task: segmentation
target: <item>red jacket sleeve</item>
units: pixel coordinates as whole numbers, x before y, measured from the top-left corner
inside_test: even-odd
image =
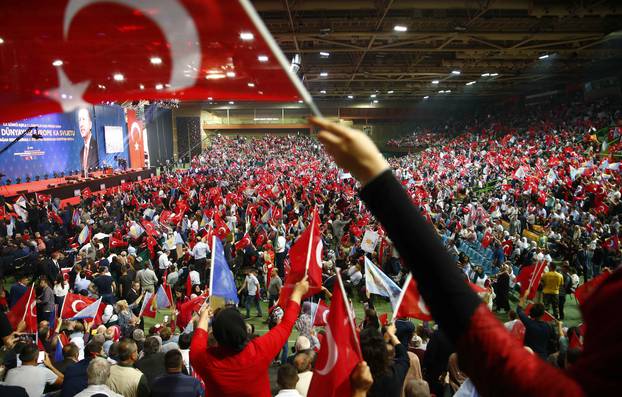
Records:
[[[267,333],[260,337],[252,340],[256,347],[257,351],[261,353],[260,356],[270,361],[274,358],[283,347],[292,331],[295,322],[298,317],[300,310],[300,305],[292,300],[289,300],[283,317],[280,323],[273,328]]]
[[[473,314],[468,331],[458,339],[457,348],[460,366],[461,370],[468,374],[481,396],[533,396],[537,395],[575,397],[584,396],[583,390],[577,382],[562,371],[545,362],[536,355],[530,353],[513,337],[507,332],[505,328],[488,309],[485,304],[481,304]]]
[[[202,379],[206,379],[206,374],[203,372],[206,367],[207,369],[208,356],[207,352],[208,342],[208,333],[204,330],[199,328],[199,329],[194,330],[193,338],[192,338],[189,355],[190,362],[194,370],[200,375]]]

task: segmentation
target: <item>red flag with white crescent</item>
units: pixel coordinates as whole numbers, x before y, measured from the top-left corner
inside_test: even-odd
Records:
[[[421,296],[418,290],[417,284],[412,275],[409,273],[402,289],[402,293],[398,300],[395,318],[415,318],[426,321],[432,320],[432,316],[425,302]]]
[[[96,301],[96,299],[81,295],[82,294],[67,293],[63,302],[60,315],[61,319],[67,319],[72,318],[78,313],[85,308]]]
[[[327,316],[327,323],[325,328],[326,334],[320,349],[307,395],[309,397],[351,396],[350,382],[350,375],[355,366],[363,360],[359,345],[358,337],[355,330],[353,318],[340,275],[337,274],[338,280]]]
[[[0,23],[3,41],[1,52],[12,55],[0,62],[0,85],[4,88],[0,100],[0,122],[17,120],[47,113],[64,112],[107,101],[121,102],[140,100],[180,99],[191,100],[296,101],[300,99],[311,100],[299,81],[286,69],[289,64],[249,1],[161,0],[144,1],[124,0],[107,1],[101,0],[23,0],[0,2]],[[297,89],[304,93],[302,99]]]

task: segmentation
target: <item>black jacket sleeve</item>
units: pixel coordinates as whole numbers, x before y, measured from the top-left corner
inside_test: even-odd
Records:
[[[361,196],[372,213],[381,223],[418,283],[418,287],[434,318],[454,342],[468,328],[471,317],[481,301],[464,280],[452,257],[448,253],[434,230],[418,212],[406,192],[389,169],[368,183],[361,191]]]

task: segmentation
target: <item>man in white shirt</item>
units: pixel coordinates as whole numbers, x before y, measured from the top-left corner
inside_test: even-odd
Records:
[[[209,249],[209,245],[205,242],[203,237],[199,242],[196,243],[191,252],[191,254],[193,257],[195,261],[195,263],[204,263],[210,250]]]
[[[106,384],[107,379],[110,377],[110,364],[105,358],[97,357],[90,362],[87,369],[88,387],[74,397],[88,397],[96,395],[105,395],[109,397],[122,397],[121,395],[112,391]]]
[[[159,276],[162,276],[164,273],[172,264],[168,257],[169,253],[169,249],[165,248],[158,258],[158,262]]]
[[[260,285],[258,280],[255,274],[256,270],[250,269],[247,274],[244,282],[242,286],[238,292],[239,295],[245,287],[247,291],[245,302],[246,312],[246,318],[250,318],[250,311],[251,303],[254,303],[257,313],[256,317],[262,317],[262,313],[259,300],[259,292]]]
[[[278,368],[277,377],[277,384],[279,385],[280,389],[279,393],[274,396],[276,397],[303,397],[296,389],[296,385],[299,380],[298,374],[295,367],[290,364],[285,364]]]
[[[47,354],[46,353],[42,365],[38,365],[39,352],[36,345],[33,343],[23,347],[22,352],[18,355],[22,363],[21,366],[9,370],[4,381],[7,385],[24,387],[29,397],[37,397],[42,396],[46,385],[61,385],[64,379],[63,374],[54,368]]]

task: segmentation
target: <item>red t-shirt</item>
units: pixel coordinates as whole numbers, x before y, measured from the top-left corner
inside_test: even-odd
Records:
[[[267,333],[250,341],[243,351],[236,354],[224,347],[214,347],[208,348],[208,333],[202,329],[195,330],[190,349],[190,361],[193,368],[205,383],[206,396],[249,397],[271,397],[268,369],[272,361],[280,351],[291,333],[294,324],[299,314],[300,305],[290,300],[287,305],[282,321]]]

